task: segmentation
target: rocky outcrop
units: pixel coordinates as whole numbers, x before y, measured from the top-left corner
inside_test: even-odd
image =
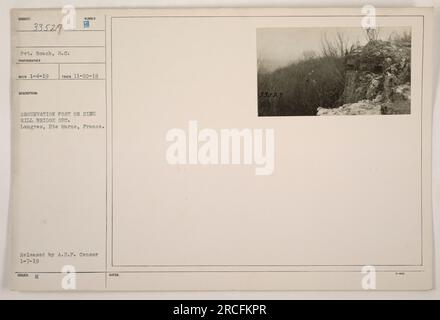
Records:
[[[377,114],[378,110],[383,114],[410,114],[410,109],[411,45],[410,41],[402,41],[396,42],[377,40],[371,40],[364,46],[358,46],[345,55],[345,85],[343,93],[339,100],[341,107],[333,108],[325,108],[319,107],[316,115],[349,114]]]
[[[330,115],[361,115],[374,114],[378,115],[381,114],[381,105],[373,102],[369,100],[365,100],[354,103],[346,104],[337,108],[318,108],[317,116]]]

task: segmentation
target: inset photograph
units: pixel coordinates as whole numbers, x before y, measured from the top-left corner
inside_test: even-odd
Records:
[[[388,27],[369,29],[348,27],[346,28],[267,28],[257,29],[258,102],[258,116],[312,116],[341,115],[394,115],[411,113],[411,27]]]

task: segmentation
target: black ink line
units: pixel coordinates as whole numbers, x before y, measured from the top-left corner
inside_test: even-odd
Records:
[[[421,126],[420,124],[421,130],[421,168],[421,178],[420,176],[421,185],[421,222],[421,265],[424,266],[424,258],[423,233],[424,235],[423,228],[424,230],[423,223],[424,223],[423,216],[423,174],[424,176],[423,167],[423,108],[424,82],[424,47],[425,43],[424,39],[425,33],[425,20],[423,15],[423,21],[422,26],[423,24],[422,39],[422,68],[421,91]]]
[[[121,19],[124,18],[134,19],[139,18],[196,18],[288,18],[293,17],[298,18],[305,17],[303,18],[315,17],[317,18],[322,17],[333,17],[337,18],[342,17],[358,17],[362,18],[366,16],[361,14],[362,15],[251,15],[253,16],[247,15],[195,15],[191,16],[175,15],[171,15],[141,16],[143,15],[135,16],[113,16],[112,19],[115,18]],[[423,17],[423,15],[374,15],[377,17]]]
[[[20,49],[25,48],[23,49],[30,48],[30,49],[37,48],[105,48],[105,46],[75,46],[77,45],[71,46],[54,46],[48,45],[46,46],[17,46],[14,48]]]
[[[85,64],[83,65],[92,64],[105,64],[105,60],[104,62],[16,62],[16,64],[30,64],[28,65],[37,64],[47,65],[66,64]]]
[[[113,17],[111,17],[110,24],[110,60],[111,76],[110,74],[111,80],[111,107],[110,105],[111,111],[111,131],[110,129],[111,137],[111,225],[112,223],[111,230],[111,263],[113,267],[114,265],[114,217],[113,213],[114,209],[113,202],[114,197],[113,178],[113,156],[114,150],[113,145],[114,147],[113,140],[113,123],[114,125],[113,118],[113,78],[114,80],[113,73]]]
[[[107,80],[103,78],[95,79],[69,79],[65,78],[55,79],[20,79],[18,78],[14,80],[27,81],[102,81]]]
[[[352,265],[346,264],[348,265],[329,265],[325,264],[313,265],[307,265],[297,264],[293,265],[285,264],[276,264],[260,265],[262,264],[256,265],[251,264],[245,265],[238,265],[216,264],[194,265],[190,264],[186,265],[129,265],[112,265],[115,267],[134,267],[132,268],[141,267],[163,267],[161,268],[167,267],[171,268],[172,267],[362,267],[366,265],[371,265],[377,267],[419,267],[423,265],[415,264],[410,265],[406,264],[385,265],[381,264],[373,264],[369,263],[369,264]]]
[[[20,32],[41,33],[53,33],[70,32],[105,32],[105,30],[65,30],[55,31],[49,30],[45,31],[31,30],[15,30],[15,32]]]
[[[108,129],[108,121],[107,116],[108,112],[107,88],[107,40],[107,15],[104,15],[105,33],[104,38],[105,36],[105,72],[104,70],[105,76],[105,119],[106,125],[105,148],[105,156],[106,160],[105,167],[105,219],[105,261],[105,268],[106,272],[105,279],[105,288],[107,288],[107,284],[108,280],[107,281],[108,261],[108,203],[108,133],[107,135]]]

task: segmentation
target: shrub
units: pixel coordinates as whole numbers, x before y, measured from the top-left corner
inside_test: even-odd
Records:
[[[329,108],[338,106],[339,98],[343,93],[345,82],[345,65],[343,56],[330,55],[328,56],[319,56],[296,62],[288,66],[281,68],[270,73],[258,73],[258,80],[259,102],[259,116],[308,115],[316,115],[317,109],[319,107]]]

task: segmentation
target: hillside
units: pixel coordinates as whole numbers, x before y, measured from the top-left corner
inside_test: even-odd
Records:
[[[269,73],[259,73],[258,77],[259,99],[259,116],[307,115],[344,115],[367,114],[410,114],[411,48],[410,36],[406,35],[396,39],[387,41],[381,40],[371,40],[365,45],[354,46],[344,52],[338,54],[317,56],[299,61]]]

